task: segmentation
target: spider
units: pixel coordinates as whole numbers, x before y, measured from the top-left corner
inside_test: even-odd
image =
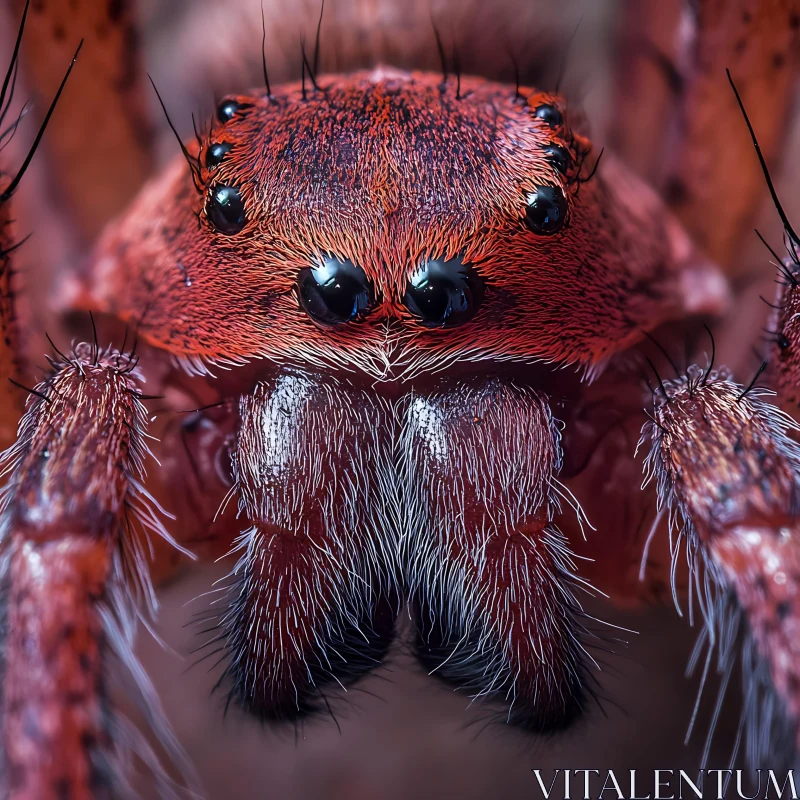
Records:
[[[583,115],[560,94],[528,85],[529,62],[511,58],[513,80],[502,79],[497,60],[467,66],[434,25],[431,47],[441,56],[442,71],[385,65],[322,72],[319,37],[299,51],[300,81],[278,83],[263,60],[263,87],[219,99],[211,121],[139,190],[150,167],[143,80],[131,7],[51,1],[10,4],[21,23],[0,95],[0,144],[10,142],[21,120],[9,112],[19,76],[50,88],[63,44],[84,36],[21,167],[0,150],[0,360],[4,486],[2,492],[3,672],[0,744],[3,792],[13,798],[120,796],[139,761],[151,770],[161,796],[193,784],[193,768],[163,718],[158,697],[132,651],[136,628],[157,616],[156,589],[190,559],[226,559],[231,571],[200,620],[200,656],[218,659],[225,702],[278,728],[331,709],[331,693],[354,686],[386,661],[403,615],[410,619],[409,649],[431,675],[495,710],[503,722],[534,737],[568,728],[602,692],[598,662],[621,635],[586,611],[586,597],[598,591],[623,606],[669,596],[702,619],[699,652],[705,674],[716,655],[726,684],[738,663],[744,676],[742,727],[752,765],[770,751],[789,764],[796,755],[800,698],[796,626],[798,570],[797,322],[800,242],[770,177],[796,72],[800,4],[794,0],[740,0],[729,7],[703,0],[684,8],[680,53],[651,48],[647,69],[630,71],[619,105],[663,133],[667,99],[677,109],[674,129],[655,192],[633,170],[644,163],[629,130],[617,138],[625,158],[593,147]],[[65,331],[91,333],[67,347],[51,336],[48,373],[38,378],[26,358],[16,263],[24,242],[13,222],[17,192],[40,142],[46,149],[71,221],[68,260],[56,288]],[[739,380],[718,362],[713,330],[731,309],[731,289],[719,266],[731,263],[766,183],[785,230],[785,253],[772,252],[780,283],[762,369]],[[136,732],[112,687],[127,674],[128,693],[156,743]],[[60,94],[75,83],[98,115]],[[676,345],[686,350],[686,366],[673,364]]]

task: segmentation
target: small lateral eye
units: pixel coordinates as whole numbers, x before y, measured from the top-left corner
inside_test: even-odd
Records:
[[[474,269],[459,257],[447,260],[431,260],[420,265],[409,280],[403,300],[405,305],[419,323],[427,327],[455,327],[468,321],[474,316],[484,297],[485,289],[483,281]]]
[[[218,185],[211,188],[206,207],[207,216],[212,225],[222,234],[231,235],[241,231],[246,221],[244,206],[239,190],[234,186]]]
[[[231,145],[226,142],[210,143],[205,155],[205,163],[207,168],[213,168],[219,165],[222,161],[224,157],[231,149]]]
[[[535,109],[534,114],[535,117],[542,120],[552,128],[559,128],[563,123],[563,118],[561,112],[554,105],[548,104],[542,104]]]
[[[220,122],[224,123],[229,121],[239,112],[250,107],[250,104],[245,103],[241,103],[234,99],[228,99],[221,102],[217,109],[217,117]]]
[[[561,145],[551,144],[544,147],[543,150],[548,160],[556,170],[565,176],[571,166],[572,160],[569,151]]]
[[[372,286],[364,270],[348,259],[342,260],[328,255],[317,267],[301,269],[298,278],[298,292],[301,305],[314,320],[325,325],[333,325],[362,319],[372,306],[374,301]]]
[[[527,206],[525,220],[527,227],[536,234],[554,234],[562,228],[566,219],[567,209],[567,202],[560,187],[552,186],[541,186],[527,196]]]

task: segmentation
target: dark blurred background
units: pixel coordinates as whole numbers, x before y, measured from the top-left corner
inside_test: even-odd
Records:
[[[635,634],[609,631],[629,640],[604,658],[603,672],[597,676],[604,699],[568,730],[545,737],[528,736],[505,726],[497,709],[474,703],[424,673],[399,644],[394,649],[387,666],[332,702],[339,727],[327,716],[298,727],[264,727],[232,706],[223,720],[224,694],[209,696],[218,670],[194,664],[196,657],[187,653],[197,644],[190,630],[184,627],[195,609],[207,608],[208,598],[186,603],[207,590],[220,573],[203,570],[187,576],[163,592],[160,632],[177,652],[168,654],[144,633],[139,649],[177,734],[198,769],[209,798],[271,798],[291,800],[392,800],[461,798],[465,800],[543,798],[531,769],[539,768],[547,785],[555,769],[613,769],[624,781],[630,769],[642,770],[637,786],[642,797],[653,790],[653,769],[683,769],[693,776],[699,765],[717,693],[717,680],[711,679],[703,695],[697,728],[688,744],[683,744],[700,680],[684,677],[695,635],[670,607],[623,613],[601,603],[590,607],[590,612],[613,624],[639,631]],[[738,721],[738,684],[735,678],[717,728],[708,762],[710,767],[728,768]],[[574,796],[581,796],[582,777],[573,778]],[[559,797],[563,783],[560,777],[553,797]]]

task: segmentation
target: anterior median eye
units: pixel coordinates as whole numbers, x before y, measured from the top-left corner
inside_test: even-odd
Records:
[[[212,187],[206,206],[206,213],[211,224],[220,232],[227,235],[235,234],[242,230],[246,221],[244,205],[239,190],[232,186],[219,185]]]
[[[459,257],[447,260],[431,260],[420,265],[409,281],[403,300],[410,312],[426,327],[453,327],[464,323],[473,317],[483,298],[485,288],[483,282],[474,269]]]
[[[326,257],[319,266],[302,269],[298,277],[298,292],[301,305],[312,318],[321,323],[330,325],[359,320],[364,316],[373,304],[372,286],[363,269],[348,260],[340,260],[334,257]]]
[[[561,189],[555,186],[541,186],[527,196],[527,206],[525,220],[527,227],[536,234],[554,234],[562,228],[566,219],[567,209],[567,202]]]

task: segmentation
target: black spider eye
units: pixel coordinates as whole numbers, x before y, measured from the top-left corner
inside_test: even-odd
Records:
[[[560,145],[552,144],[543,148],[545,154],[552,165],[562,174],[566,174],[572,162],[569,151]]]
[[[205,163],[207,168],[213,168],[219,165],[222,161],[224,157],[231,149],[231,145],[226,142],[220,142],[218,143],[212,143],[207,149],[205,157]]]
[[[224,123],[230,121],[236,114],[238,112],[250,107],[252,104],[245,103],[241,103],[234,99],[228,99],[221,102],[217,109],[217,117],[220,122]]]
[[[563,122],[563,118],[561,112],[554,106],[550,104],[544,104],[537,107],[534,112],[534,116],[542,120],[552,128],[557,128],[561,126]]]
[[[410,312],[426,327],[453,327],[464,323],[473,317],[483,299],[485,288],[483,281],[473,268],[458,257],[448,260],[432,260],[420,265],[409,281],[403,300]]]
[[[246,221],[244,206],[239,190],[232,186],[219,185],[212,187],[206,207],[207,216],[213,226],[220,232],[227,235],[235,234],[242,230]]]
[[[552,234],[560,230],[566,220],[567,208],[567,203],[562,191],[558,186],[541,186],[528,195],[525,221],[530,230],[538,234]]]
[[[301,270],[298,279],[298,292],[301,305],[311,317],[322,324],[333,325],[356,320],[363,318],[373,304],[373,295],[372,286],[363,269],[348,260],[342,260],[328,256],[318,266]]]

